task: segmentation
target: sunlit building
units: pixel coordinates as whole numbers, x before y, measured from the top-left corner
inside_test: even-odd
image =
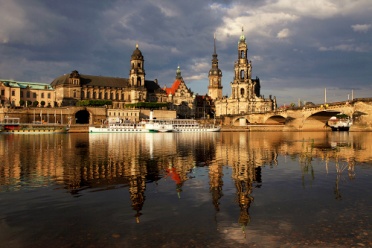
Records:
[[[252,78],[252,62],[248,58],[248,48],[244,34],[242,32],[238,44],[238,58],[235,62],[234,67],[234,77],[232,82],[230,83],[231,87],[231,93],[230,97],[216,98],[215,105],[216,116],[239,114],[259,113],[271,111],[276,109],[276,98],[270,95],[269,98],[265,98],[260,93],[261,86],[259,77]],[[213,59],[212,61],[212,69],[216,67]],[[217,83],[218,79],[216,79]],[[217,85],[216,89],[218,89]]]

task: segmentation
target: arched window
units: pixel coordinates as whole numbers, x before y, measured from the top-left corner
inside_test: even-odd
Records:
[[[245,92],[243,88],[241,88],[240,91],[240,95],[243,96],[244,96],[244,92]]]
[[[141,78],[139,76],[137,79],[137,86],[140,86],[141,84]]]
[[[241,52],[241,58],[244,58],[245,56],[245,54],[243,50]]]
[[[244,79],[244,70],[241,70],[240,73],[240,79]]]

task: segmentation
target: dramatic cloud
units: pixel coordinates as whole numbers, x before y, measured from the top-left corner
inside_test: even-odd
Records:
[[[230,95],[231,91],[230,83],[233,79],[234,62],[237,58],[237,43],[242,33],[246,38],[249,50],[248,55],[253,64],[252,76],[261,78],[261,93],[266,96],[271,95],[276,96],[279,104],[302,101],[322,102],[324,88],[329,88],[334,100],[344,100],[353,87],[354,97],[372,97],[372,73],[370,69],[372,62],[372,40],[370,16],[372,5],[369,0],[321,0],[303,1],[281,0],[260,1],[256,0],[221,0],[205,1],[193,0],[183,1],[161,0],[157,1],[147,0],[109,1],[71,0],[60,1],[40,0],[0,0],[0,78],[50,83],[53,79],[63,74],[76,70],[83,74],[129,77],[130,57],[137,43],[145,58],[146,79],[158,79],[161,86],[172,84],[175,78],[177,66],[181,68],[186,83],[195,93],[206,94],[208,85],[208,73],[211,63],[215,33],[219,65],[223,75],[223,95]]]

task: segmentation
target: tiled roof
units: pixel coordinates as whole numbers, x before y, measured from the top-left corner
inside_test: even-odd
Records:
[[[173,84],[170,88],[166,88],[165,90],[167,94],[167,95],[172,94],[173,96],[181,83],[181,80],[177,79],[176,79]]]
[[[81,86],[92,86],[109,87],[118,88],[123,87],[127,87],[128,85],[128,79],[124,78],[109,77],[103,76],[97,76],[80,74],[80,82]],[[53,86],[68,84],[69,80],[70,74],[65,74],[55,79],[51,84]]]

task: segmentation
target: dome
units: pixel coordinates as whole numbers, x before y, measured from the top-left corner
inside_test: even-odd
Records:
[[[222,71],[218,68],[212,68],[211,70],[210,68],[209,74],[212,75],[222,75]]]
[[[136,44],[136,48],[133,52],[131,57],[132,61],[134,59],[139,59],[143,60],[143,56],[142,53],[138,48],[138,44]]]

